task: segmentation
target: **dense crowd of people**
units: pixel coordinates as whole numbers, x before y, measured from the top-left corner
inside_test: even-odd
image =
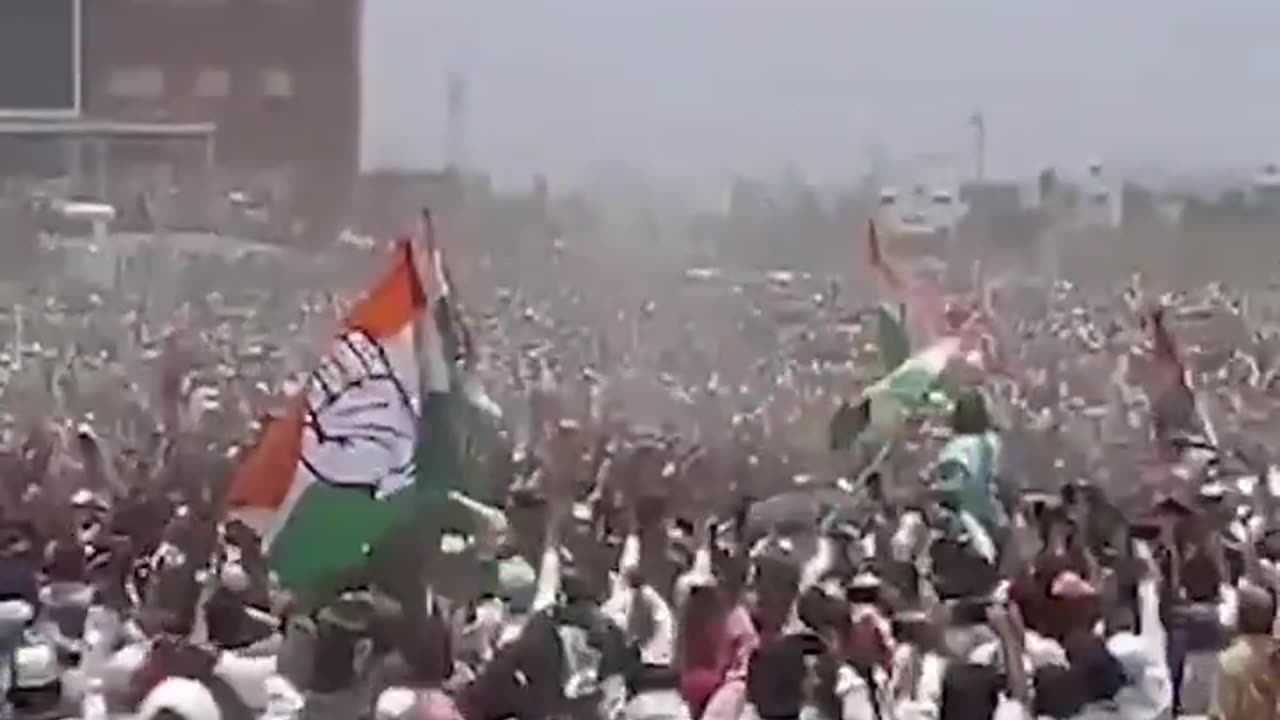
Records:
[[[1280,582],[1280,486],[1265,446],[1276,406],[1272,337],[1250,317],[1244,296],[1219,287],[1162,299],[1163,314],[1145,312],[1138,286],[1099,299],[1061,283],[1037,309],[1009,297],[955,298],[949,331],[961,332],[982,315],[983,338],[939,380],[950,400],[890,427],[873,422],[839,453],[829,451],[826,422],[889,341],[868,311],[828,287],[811,293],[780,278],[734,289],[730,316],[716,298],[696,307],[676,292],[622,313],[554,287],[552,300],[502,290],[467,307],[482,355],[479,374],[506,410],[506,425],[468,449],[472,460],[447,512],[425,517],[370,550],[369,566],[318,601],[303,601],[276,587],[257,530],[226,511],[226,487],[236,459],[300,370],[284,345],[341,312],[332,296],[285,299],[251,292],[238,313],[224,288],[183,303],[176,329],[161,333],[119,298],[51,298],[26,323],[7,358],[0,537],[0,638],[7,713],[16,717],[269,718],[656,718],[722,720],[1071,717],[1163,718],[1196,713],[1226,720],[1280,717],[1280,648],[1275,633]],[[1172,329],[1151,336],[1166,314]]]

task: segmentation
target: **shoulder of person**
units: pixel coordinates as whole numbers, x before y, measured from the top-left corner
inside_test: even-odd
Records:
[[[1255,660],[1256,649],[1243,638],[1238,638],[1225,649],[1219,653],[1218,660],[1221,671],[1225,674],[1235,675],[1247,672]]]
[[[841,663],[837,670],[834,692],[836,696],[842,698],[853,692],[867,692],[869,687],[865,678],[846,663]]]
[[[1059,642],[1030,631],[1025,634],[1025,651],[1035,667],[1042,667],[1047,665],[1068,666],[1069,662],[1065,650]]]

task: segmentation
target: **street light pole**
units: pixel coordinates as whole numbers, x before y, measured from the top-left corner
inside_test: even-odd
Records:
[[[983,181],[985,177],[986,133],[985,117],[981,111],[977,111],[970,117],[970,124],[974,131],[974,144],[975,180],[979,182]]]

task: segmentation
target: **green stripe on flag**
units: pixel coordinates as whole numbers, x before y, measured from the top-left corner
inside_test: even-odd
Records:
[[[829,427],[830,446],[833,450],[846,449],[870,426],[889,431],[896,429],[910,414],[938,406],[937,397],[940,391],[939,377],[959,351],[961,342],[955,338],[945,338],[910,358],[885,377],[863,390],[857,403],[843,404],[833,417]]]
[[[433,504],[444,501],[451,490],[461,489],[462,483],[462,467],[456,409],[462,399],[457,391],[446,393],[430,393],[423,404],[418,431],[418,440],[415,456],[415,487],[421,495]],[[451,383],[451,387],[457,388],[457,383]]]
[[[411,487],[385,500],[377,500],[365,491],[316,482],[305,488],[270,548],[269,560],[282,585],[310,598],[334,589],[325,585],[342,581],[346,575],[364,566],[373,547],[410,516],[416,504],[408,498],[414,491]],[[364,542],[352,542],[352,538],[360,538]]]
[[[888,306],[883,304],[877,308],[878,332],[878,345],[883,371],[887,373],[905,363],[910,357],[911,350],[909,337],[904,323],[905,311],[896,312]]]

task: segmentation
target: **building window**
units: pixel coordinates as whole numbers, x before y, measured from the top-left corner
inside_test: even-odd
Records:
[[[119,67],[112,70],[109,75],[107,83],[107,93],[113,96],[124,98],[152,98],[161,96],[164,92],[165,80],[164,73],[161,68],[150,66],[137,66],[135,67]]]
[[[195,80],[194,92],[197,97],[204,98],[226,98],[230,93],[230,73],[226,68],[206,67],[199,71]]]
[[[264,97],[278,99],[284,99],[293,98],[295,91],[293,74],[287,70],[279,68],[263,69],[262,76],[262,92]]]

